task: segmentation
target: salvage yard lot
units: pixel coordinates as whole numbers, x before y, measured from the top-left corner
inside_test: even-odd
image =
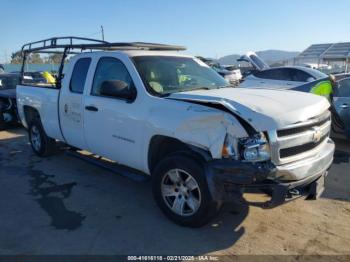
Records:
[[[17,128],[0,132],[0,254],[131,254],[168,254],[173,255],[196,254],[321,254],[350,254],[350,144],[343,141],[337,141],[337,149],[334,162],[326,182],[327,188],[319,201],[305,201],[300,199],[271,210],[264,210],[254,207],[225,205],[220,215],[207,226],[197,229],[179,227],[165,218],[154,202],[152,195],[150,181],[137,182],[110,172],[62,152],[49,158],[42,159],[35,156],[30,147],[24,129]]]

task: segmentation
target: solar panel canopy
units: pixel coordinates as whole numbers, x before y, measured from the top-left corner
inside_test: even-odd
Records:
[[[298,58],[308,58],[328,60],[346,60],[350,58],[350,42],[346,42],[342,43],[337,43],[319,44],[315,44],[310,46],[306,49],[300,54],[299,54]]]

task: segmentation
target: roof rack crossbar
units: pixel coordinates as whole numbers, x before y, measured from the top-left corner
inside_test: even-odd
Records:
[[[81,37],[67,36],[65,37],[55,37],[42,40],[28,43],[22,46],[22,52],[30,52],[34,49],[37,49],[57,48],[57,46],[62,46],[62,45],[66,46],[70,46],[74,45],[74,41],[82,41],[103,44],[109,43],[107,42],[102,40],[87,38]],[[58,41],[62,41],[64,40],[68,40],[70,44],[58,44]],[[35,48],[33,46],[33,45],[39,45]]]
[[[65,48],[72,49],[79,49],[84,50],[88,49],[95,50],[135,50],[139,49],[144,50],[169,50],[177,51],[186,50],[186,48],[182,46],[159,44],[155,43],[135,42],[124,42],[112,43],[101,40],[79,37],[74,37],[70,36],[68,37],[55,37],[34,42],[28,43],[22,46],[22,53],[28,53],[36,51],[51,49]],[[83,41],[89,43],[73,43],[78,41]],[[68,40],[70,43],[62,43],[63,40]]]

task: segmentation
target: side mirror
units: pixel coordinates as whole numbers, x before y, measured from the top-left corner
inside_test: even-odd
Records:
[[[101,86],[101,90],[100,91],[101,95],[106,96],[114,97],[127,100],[130,101],[134,100],[136,96],[136,92],[132,89],[130,90],[128,85],[126,82],[118,80],[107,80],[109,81],[104,81]]]

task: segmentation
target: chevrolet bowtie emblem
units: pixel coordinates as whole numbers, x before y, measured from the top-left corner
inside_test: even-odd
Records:
[[[321,128],[315,127],[313,129],[314,133],[313,134],[313,141],[316,143],[320,141],[322,136],[322,131],[319,129]]]

